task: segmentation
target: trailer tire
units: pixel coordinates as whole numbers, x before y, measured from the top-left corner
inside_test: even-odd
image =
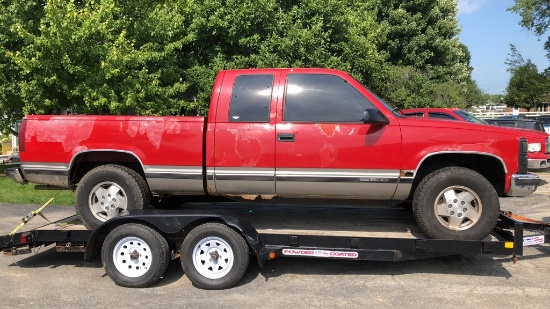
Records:
[[[420,228],[431,238],[465,240],[479,240],[485,238],[496,226],[500,212],[500,208],[498,196],[494,188],[488,180],[480,174],[470,169],[461,167],[447,167],[435,171],[424,178],[417,187],[413,199],[413,213]]]
[[[153,229],[147,226],[139,224],[129,223],[117,227],[108,234],[103,244],[101,252],[102,263],[108,276],[118,285],[126,287],[139,288],[150,286],[160,279],[167,269],[170,258],[170,253],[167,241],[163,236]]]
[[[84,175],[80,181],[75,193],[75,197],[76,203],[75,208],[83,223],[89,229],[94,229],[108,219],[122,215],[127,214],[128,210],[145,208],[150,206],[150,196],[148,186],[144,178],[140,174],[129,168],[124,166],[108,164],[96,167]]]
[[[236,284],[243,276],[248,266],[249,258],[249,249],[247,244],[243,237],[231,228],[223,224],[217,223],[206,223],[191,230],[181,245],[180,260],[184,272],[194,286],[204,289],[224,289],[229,288]]]

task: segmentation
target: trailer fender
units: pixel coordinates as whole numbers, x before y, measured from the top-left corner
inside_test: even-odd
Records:
[[[220,221],[239,232],[244,238],[258,258],[258,263],[262,268],[264,264],[264,259],[259,255],[260,251],[263,247],[263,243],[256,229],[247,221],[239,216],[229,212],[218,211],[214,212],[184,211],[160,211],[152,209],[139,210],[131,211],[129,215],[117,217],[111,219],[98,226],[91,234],[87,244],[84,259],[88,260],[93,257],[97,251],[97,247],[102,245],[102,242],[109,233],[115,228],[126,223],[139,223],[148,225],[156,229],[165,236],[185,230],[188,232],[193,228],[203,223],[211,221]]]

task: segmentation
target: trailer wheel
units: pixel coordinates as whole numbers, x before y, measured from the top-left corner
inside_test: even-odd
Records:
[[[197,287],[205,289],[223,289],[231,287],[237,283],[243,276],[247,268],[249,260],[249,249],[247,244],[243,237],[226,225],[218,223],[206,223],[195,228],[189,233],[183,242],[180,254],[180,259],[184,272],[191,282]]]
[[[103,244],[101,253],[103,265],[107,274],[117,285],[136,288],[147,287],[155,283],[166,271],[170,258],[170,254],[167,242],[165,238],[152,228],[139,224],[132,223],[119,226],[111,231],[106,238]]]
[[[150,204],[149,190],[147,184],[141,175],[129,168],[118,165],[104,165],[95,168],[88,172],[80,181],[75,193],[76,205],[76,211],[87,228],[94,229],[103,222],[111,218],[127,214],[128,210],[135,209],[142,209]]]
[[[478,240],[484,238],[495,228],[500,211],[498,196],[490,182],[477,172],[463,167],[447,167],[433,172],[423,179],[418,186],[413,199],[413,212],[416,220],[421,229],[431,238],[467,240]]]

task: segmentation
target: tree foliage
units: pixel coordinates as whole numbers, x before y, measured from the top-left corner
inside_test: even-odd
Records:
[[[509,82],[507,89],[506,103],[510,106],[529,109],[535,107],[544,100],[550,85],[548,78],[539,73],[535,64],[534,64],[528,59],[525,64],[515,69]]]
[[[521,17],[520,25],[529,30],[535,32],[539,36],[543,36],[550,27],[550,2],[547,0],[515,0],[515,5],[508,9],[522,16]],[[550,35],[545,44],[545,48],[548,53],[547,56],[550,60]]]
[[[535,64],[529,59],[525,60],[515,45],[510,44],[511,51],[505,63],[508,65],[508,70],[512,75],[507,88],[506,103],[510,106],[529,109],[535,107],[543,101],[548,100],[548,96],[550,92],[550,78],[543,73],[539,73]]]
[[[325,1],[309,0],[140,0],[0,0],[0,82],[0,111],[5,129],[25,113],[61,113],[67,110],[77,113],[100,113],[158,115],[205,114],[215,75],[220,69],[267,67],[329,67],[347,71],[387,100],[401,107],[424,106],[449,106],[464,107],[479,103],[481,93],[470,77],[470,52],[457,40],[459,31],[455,0],[329,0]]]

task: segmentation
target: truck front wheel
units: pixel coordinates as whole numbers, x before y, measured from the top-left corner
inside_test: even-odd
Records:
[[[470,169],[459,167],[446,167],[433,172],[424,178],[416,189],[413,199],[413,212],[416,220],[421,229],[431,238],[443,239],[476,240],[485,238],[494,228],[498,220],[500,209],[498,196],[494,188],[488,180],[478,173]]]
[[[249,258],[249,249],[247,244],[243,237],[226,225],[218,223],[206,223],[191,230],[183,242],[180,254],[180,260],[185,274],[196,287],[207,289],[223,289],[231,287],[241,279],[247,269]]]
[[[75,193],[76,205],[76,211],[87,228],[93,229],[108,219],[122,215],[127,214],[128,210],[135,209],[142,209],[149,206],[150,198],[148,187],[143,177],[133,170],[123,166],[117,165],[104,165],[95,168],[88,172],[80,181]]]

